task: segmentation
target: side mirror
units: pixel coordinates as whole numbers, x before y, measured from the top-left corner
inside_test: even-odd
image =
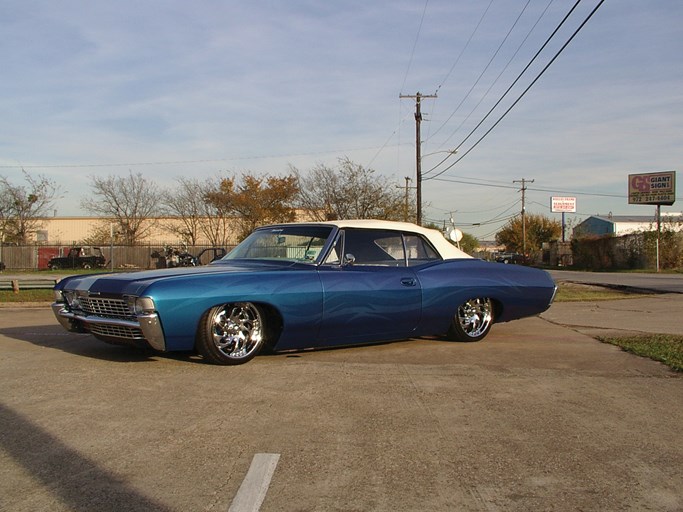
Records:
[[[347,253],[344,258],[343,266],[349,265],[351,266],[355,263],[356,259],[354,255],[350,253]]]

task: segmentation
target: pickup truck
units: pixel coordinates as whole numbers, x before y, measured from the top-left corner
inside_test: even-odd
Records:
[[[74,269],[81,268],[86,269],[105,267],[106,261],[99,247],[72,247],[66,256],[51,258],[48,263],[48,268],[52,270],[65,269]]]

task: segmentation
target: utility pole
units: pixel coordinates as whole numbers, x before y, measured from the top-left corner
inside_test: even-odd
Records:
[[[526,186],[527,183],[532,183],[536,180],[532,179],[530,180],[523,178],[520,180],[513,180],[513,183],[521,183],[522,185],[521,189],[522,195],[522,207],[521,211],[522,221],[522,236],[523,252],[523,256],[526,262],[526,234],[525,211],[525,193],[527,189]]]
[[[406,176],[405,179],[405,202],[404,221],[408,222],[409,204],[409,183],[411,179],[410,177]]]
[[[422,120],[421,107],[421,98],[437,98],[437,94],[431,95],[422,95],[419,91],[415,95],[399,95],[400,99],[408,98],[415,99],[416,107],[415,115],[416,127],[416,206],[417,210],[416,217],[416,224],[421,226],[422,218],[422,183],[421,160],[421,146],[420,125]]]
[[[409,203],[409,189],[414,187],[409,187],[409,183],[411,179],[411,178],[407,176],[403,179],[405,179],[405,187],[395,186],[398,188],[404,188],[405,192],[404,216],[404,221],[408,223]]]

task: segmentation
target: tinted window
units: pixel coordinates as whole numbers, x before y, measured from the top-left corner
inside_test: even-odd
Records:
[[[345,239],[344,252],[345,256],[351,254],[355,259],[355,265],[401,266],[405,266],[405,257],[403,246],[402,238],[399,233],[380,230],[359,230],[349,229],[345,231]]]
[[[435,249],[424,239],[421,236],[412,234],[406,234],[404,237],[408,260],[408,265],[411,266],[417,265],[441,259]]]

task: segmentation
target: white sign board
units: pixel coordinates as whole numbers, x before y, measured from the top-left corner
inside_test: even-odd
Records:
[[[551,212],[556,213],[576,213],[576,197],[551,197]]]

